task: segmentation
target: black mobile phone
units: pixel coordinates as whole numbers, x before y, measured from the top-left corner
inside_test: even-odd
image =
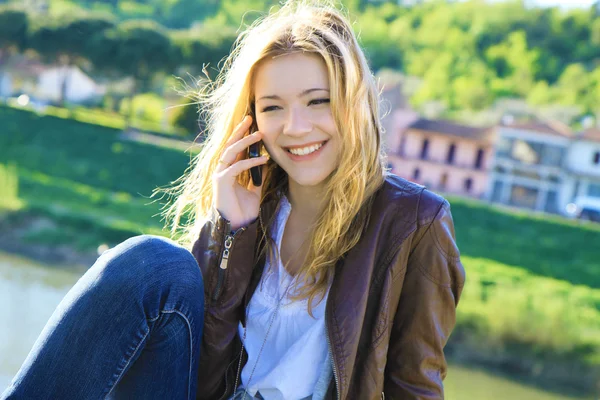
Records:
[[[251,178],[254,186],[260,186],[262,183],[262,165],[260,166],[251,167],[250,172]],[[248,151],[248,158],[256,158],[261,156],[261,151],[262,141],[258,142],[250,145]],[[253,121],[250,131],[251,134],[255,132],[257,129],[256,123]]]

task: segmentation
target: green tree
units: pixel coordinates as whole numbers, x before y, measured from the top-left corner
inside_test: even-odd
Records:
[[[12,55],[24,48],[26,40],[29,21],[28,13],[24,9],[11,6],[2,5],[0,8],[0,94],[3,93],[2,84],[5,72],[5,66]]]
[[[527,97],[527,102],[532,105],[539,106],[553,103],[555,99],[553,90],[546,81],[538,81],[529,93]]]
[[[80,66],[85,60],[90,58],[89,38],[99,34],[115,26],[114,22],[111,17],[101,14],[79,12],[63,14],[56,17],[38,16],[35,21],[30,32],[28,46],[33,49],[46,61],[56,65],[64,67],[68,72],[74,64]],[[59,102],[64,105],[69,82],[69,73],[63,75],[63,80],[60,85],[61,89]]]
[[[105,74],[113,76],[129,76],[133,78],[134,82],[131,99],[141,90],[145,89],[150,83],[152,79],[157,73],[171,71],[180,60],[176,59],[176,53],[165,28],[153,21],[143,20],[130,20],[122,23],[113,28],[96,35],[92,42],[95,51],[90,55],[96,67]],[[133,117],[133,107],[130,107],[129,122]]]
[[[226,57],[229,53],[237,36],[236,30],[231,27],[225,27],[219,28],[212,26],[206,26],[202,27],[183,31],[173,31],[170,35],[174,48],[174,50],[177,54],[176,59],[179,65],[186,67],[188,72],[196,76],[200,75],[204,66],[207,66],[207,71],[212,78],[217,74],[219,69],[219,62]]]
[[[560,104],[567,105],[578,105],[588,99],[591,85],[591,80],[589,75],[585,68],[582,64],[572,64],[565,69],[557,84],[557,97]]]
[[[499,79],[495,88],[500,94],[524,96],[530,91],[534,84],[539,52],[535,49],[531,49],[528,47],[526,35],[524,31],[518,31],[509,35],[506,41],[491,47],[486,52],[486,57],[490,66],[496,73]]]
[[[157,16],[160,21],[166,26],[177,29],[186,28],[190,27],[194,22],[201,21],[210,16],[213,16],[219,10],[219,0],[205,0],[201,1],[195,0],[173,0],[169,2],[163,0],[159,0],[154,2],[157,6],[156,11],[160,10],[160,5],[163,5],[161,12]]]
[[[402,65],[401,52],[389,35],[389,27],[384,18],[379,13],[377,8],[369,7],[359,18],[359,41],[364,48],[367,56],[373,69],[378,70],[383,67],[400,69]]]

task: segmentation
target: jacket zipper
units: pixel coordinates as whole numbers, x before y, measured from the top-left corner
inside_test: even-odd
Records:
[[[329,335],[329,327],[327,315],[327,306],[325,311],[326,325],[325,323],[326,331],[326,336],[328,347],[329,353],[331,360],[333,368],[334,377],[336,385],[335,389],[336,393],[336,399],[340,400],[339,380],[336,365]]]
[[[222,259],[220,263],[219,276],[219,280],[217,284],[218,289],[222,283],[221,275],[224,275],[224,270],[227,268],[229,255],[229,251],[233,243],[233,238],[237,232],[235,232],[233,236],[227,234],[225,241],[225,249],[222,255]],[[225,391],[223,395],[218,400],[224,400],[227,396],[229,384],[227,377],[229,377],[227,373],[235,361],[237,361],[240,356],[240,354],[231,361],[226,369],[225,376]],[[261,207],[259,210],[258,216],[261,227],[262,227]],[[227,240],[231,237],[231,243],[229,247],[227,245]],[[241,374],[241,371],[237,370],[236,373],[236,379],[238,373]],[[234,395],[237,388],[233,387]],[[243,343],[240,345],[243,346]],[[246,228],[240,228],[245,229]]]
[[[226,234],[224,242],[224,246],[219,263],[217,283],[214,293],[212,297],[213,302],[216,301],[221,291],[224,279],[226,269],[228,268],[228,264],[230,255],[231,248],[233,247],[234,240],[237,234],[242,232],[246,230],[246,227],[242,227],[232,234],[230,228],[231,226],[229,222],[227,222],[226,227],[226,231],[231,233]]]

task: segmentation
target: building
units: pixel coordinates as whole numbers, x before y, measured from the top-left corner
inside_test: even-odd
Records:
[[[61,95],[62,85],[66,84],[65,100],[70,102],[77,103],[98,98],[105,94],[106,90],[105,86],[96,83],[77,66],[73,66],[65,67],[48,67],[39,74],[36,89],[34,94],[39,98],[51,101],[58,101]]]
[[[493,152],[494,130],[490,128],[480,128],[467,126],[447,121],[419,118],[400,133],[397,148],[390,148],[388,158],[394,173],[407,179],[424,185],[433,190],[445,193],[470,196],[480,198],[485,195],[488,184],[488,175],[491,157]]]
[[[565,165],[565,169],[569,175],[564,186],[564,192],[565,201],[570,202],[574,202],[579,198],[587,197],[600,199],[600,128],[593,128],[585,131],[575,137],[568,149]]]
[[[490,176],[490,182],[486,197],[493,202],[540,211],[555,213],[563,212],[570,199],[564,188],[565,183],[569,180],[569,173],[563,168],[572,139],[572,133],[567,127],[557,122],[528,122],[497,126],[497,138]]]
[[[60,97],[63,84],[66,84],[65,100],[74,103],[78,103],[97,100],[107,92],[106,85],[97,83],[77,66],[65,66],[59,67],[46,65],[36,60],[22,54],[13,54],[7,61],[4,71],[0,75],[0,97],[11,97],[26,94],[40,101],[48,102],[57,101]]]

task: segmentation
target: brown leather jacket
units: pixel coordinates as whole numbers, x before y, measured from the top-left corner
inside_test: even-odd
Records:
[[[375,196],[366,233],[355,247],[336,265],[335,275],[326,304],[327,338],[333,362],[334,378],[330,384],[327,399],[442,399],[446,364],[443,349],[455,324],[455,311],[465,280],[465,272],[460,261],[449,204],[440,196],[394,175],[390,175]],[[205,287],[205,321],[199,366],[197,399],[227,399],[232,393],[238,367],[241,341],[238,335],[238,323],[244,319],[244,311],[259,281],[264,265],[264,258],[254,265],[255,248],[262,223],[275,211],[276,204],[262,204],[258,220],[231,235],[229,222],[215,211],[212,220],[205,224],[192,251],[202,270]],[[248,358],[244,351],[242,367]]]

